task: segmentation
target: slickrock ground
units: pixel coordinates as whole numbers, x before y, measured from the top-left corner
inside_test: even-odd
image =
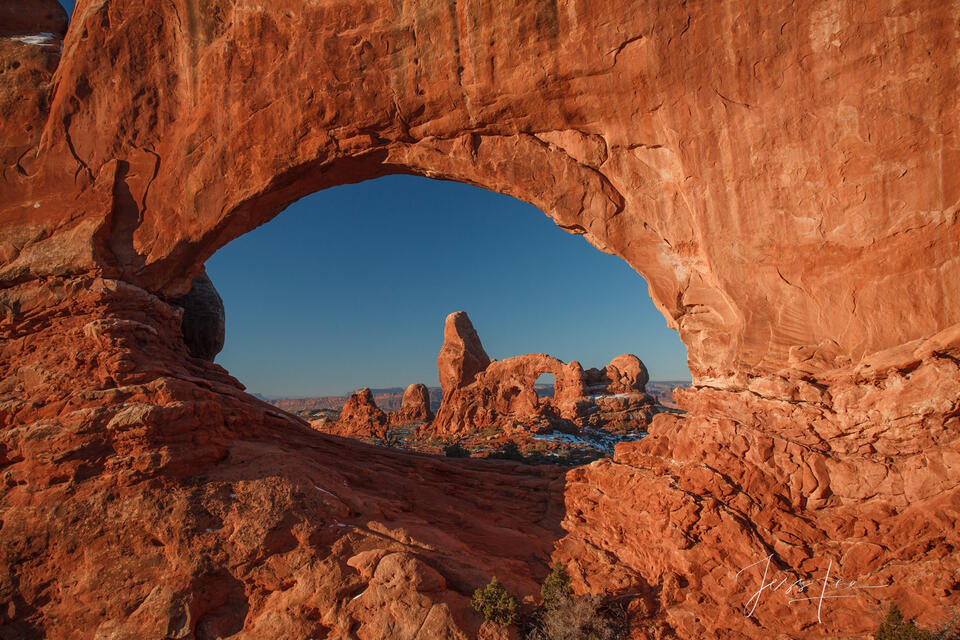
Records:
[[[653,611],[653,625],[682,637],[858,637],[873,627],[879,603],[892,601],[929,624],[960,603],[960,407],[960,149],[957,94],[960,6],[946,0],[668,3],[444,1],[337,3],[229,0],[79,0],[63,46],[54,0],[6,0],[0,33],[0,520],[0,628],[7,637],[100,638],[470,637],[478,627],[464,596],[492,573],[529,596],[549,554],[569,565],[577,590],[636,595],[632,611]],[[531,201],[563,227],[631,264],[649,283],[651,297],[687,344],[694,387],[676,395],[685,417],[658,415],[648,437],[557,481],[545,471],[381,452],[318,434],[245,393],[223,369],[190,355],[177,305],[214,251],[318,188],[403,172],[463,181]],[[821,610],[768,589],[750,610],[761,566],[737,572],[771,554],[771,572],[804,580],[843,577]]]

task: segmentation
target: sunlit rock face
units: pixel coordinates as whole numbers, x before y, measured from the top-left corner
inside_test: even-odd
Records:
[[[486,429],[528,431],[540,424],[576,429],[589,425],[606,426],[627,411],[640,417],[632,426],[643,429],[657,409],[657,401],[644,392],[649,377],[646,368],[637,356],[626,354],[617,357],[603,369],[583,369],[579,362],[566,363],[546,354],[524,354],[497,361],[488,359],[479,336],[465,312],[459,311],[447,316],[445,323],[444,342],[438,357],[438,374],[443,386],[443,399],[435,420],[421,429],[424,434],[464,437]],[[555,380],[553,397],[539,398],[534,384],[544,373],[553,375]]]
[[[404,391],[400,407],[397,411],[387,414],[389,425],[415,425],[427,422],[433,419],[429,390],[423,383],[415,383],[408,386]]]
[[[382,438],[386,436],[387,415],[377,407],[370,389],[364,388],[353,393],[346,402],[341,412],[334,434],[355,437],[371,437]]]
[[[462,310],[448,315],[444,325],[444,341],[437,359],[438,375],[444,396],[448,396],[455,389],[468,385],[473,382],[477,374],[487,368],[491,362],[474,327],[467,314]]]
[[[6,636],[27,637],[377,637],[400,627],[432,637],[470,637],[480,627],[466,596],[495,573],[519,594],[534,595],[550,554],[568,564],[577,590],[636,597],[636,627],[669,628],[682,637],[830,637],[863,634],[883,601],[931,623],[957,602],[960,396],[960,265],[957,8],[948,2],[665,3],[661,2],[333,2],[178,0],[165,3],[79,0],[63,45],[53,2],[5,2],[0,30],[0,404],[3,526],[0,532],[0,623]],[[564,228],[628,262],[646,278],[652,298],[687,345],[694,387],[677,395],[685,416],[659,415],[642,441],[619,446],[614,459],[571,471],[561,482],[546,471],[409,457],[327,437],[249,396],[221,367],[190,355],[176,306],[213,251],[316,189],[399,172],[464,181],[531,201]],[[815,606],[770,592],[744,616],[759,575],[737,572],[771,554],[778,575],[821,582],[826,572],[873,587]]]

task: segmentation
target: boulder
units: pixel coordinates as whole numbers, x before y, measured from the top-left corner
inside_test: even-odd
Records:
[[[616,357],[605,367],[605,373],[610,382],[607,388],[607,392],[612,394],[635,393],[644,393],[646,384],[649,380],[649,374],[643,362],[633,354],[625,354]]]
[[[185,342],[192,356],[213,362],[217,354],[222,350],[225,339],[225,312],[222,299],[207,274],[203,273],[195,278],[187,295],[171,301],[183,309],[181,328]]]

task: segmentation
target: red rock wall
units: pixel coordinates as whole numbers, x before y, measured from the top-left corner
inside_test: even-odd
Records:
[[[133,0],[79,0],[62,51],[0,33],[0,237],[3,511],[0,542],[3,631],[21,637],[224,635],[243,629],[257,637],[307,635],[354,628],[362,638],[414,620],[433,637],[456,637],[477,627],[463,597],[491,572],[530,595],[556,530],[532,480],[489,482],[479,470],[450,485],[447,467],[426,474],[412,460],[326,439],[249,397],[221,369],[188,356],[170,300],[182,296],[213,251],[316,189],[397,172],[469,182],[532,202],[563,227],[628,262],[648,280],[651,297],[686,342],[696,389],[679,394],[688,418],[657,417],[647,440],[619,448],[615,460],[572,471],[565,484],[565,533],[556,554],[574,567],[577,589],[646,594],[659,624],[682,635],[829,637],[868,630],[876,603],[897,598],[908,613],[931,621],[957,600],[960,268],[957,5],[948,1],[747,3],[423,1],[328,3],[179,0],[146,6]],[[828,622],[771,598],[749,618],[735,576],[743,562],[773,551],[781,568],[819,576],[826,561],[842,566],[845,578],[894,587],[830,604]],[[364,486],[353,499],[323,497],[342,480]],[[44,32],[50,20],[38,11],[33,29]],[[400,556],[356,557],[377,548]],[[347,519],[359,534],[337,534]]]

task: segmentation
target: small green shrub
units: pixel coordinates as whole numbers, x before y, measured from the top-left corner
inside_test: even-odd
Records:
[[[509,593],[495,575],[485,587],[477,589],[473,594],[471,602],[474,610],[483,615],[485,620],[490,620],[502,626],[507,626],[516,621],[518,614],[518,601]]]
[[[497,459],[516,461],[520,462],[524,461],[524,455],[520,450],[516,442],[511,440],[504,443],[498,451],[489,456],[490,458]]]
[[[884,617],[875,634],[875,640],[930,640],[932,636],[930,633],[917,627],[914,623],[905,620],[902,613],[896,604],[890,604]]]
[[[570,577],[568,573],[560,561],[556,561],[552,566],[551,571],[544,580],[541,587],[541,593],[544,605],[549,606],[565,598],[569,598],[572,592]]]
[[[911,621],[907,621],[896,604],[891,603],[888,608],[874,636],[875,640],[960,640],[960,621],[955,612],[951,619],[940,625],[939,629],[935,632],[920,628]]]

